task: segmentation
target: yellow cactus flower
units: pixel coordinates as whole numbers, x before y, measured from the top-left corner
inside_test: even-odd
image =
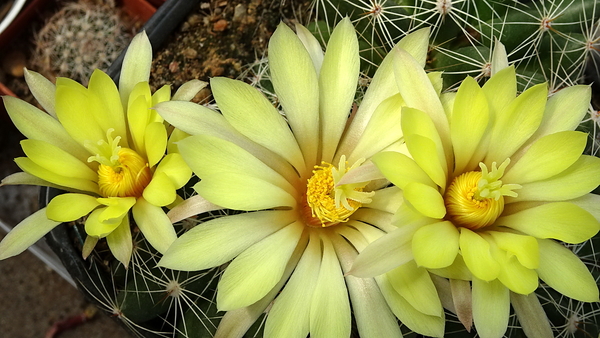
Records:
[[[450,280],[458,289],[467,290],[469,302],[459,317],[469,329],[473,319],[479,336],[485,338],[502,337],[507,328],[511,298],[527,303],[543,313],[536,296],[524,297],[536,291],[539,279],[566,296],[585,302],[598,302],[598,287],[588,269],[573,253],[558,242],[580,243],[589,239],[600,230],[598,196],[589,193],[600,184],[600,158],[582,155],[588,135],[574,130],[586,113],[591,94],[589,86],[575,86],[563,89],[549,98],[546,84],[536,85],[517,96],[515,71],[513,67],[496,68],[490,80],[481,88],[473,78],[466,78],[456,93],[437,95],[425,73],[409,54],[402,52],[395,60],[396,79],[407,106],[402,111],[401,127],[407,148],[398,152],[383,152],[374,156],[373,161],[385,176],[402,191],[404,200],[397,212],[396,230],[371,243],[358,257],[352,269],[353,275],[367,277],[394,269],[405,261],[413,259],[417,265]],[[546,333],[551,332],[549,324],[541,323]],[[527,313],[518,319],[526,325]],[[453,292],[459,303],[465,299]]]
[[[388,127],[399,122],[402,100],[395,85],[392,67],[393,53],[384,60],[357,110],[352,109],[359,75],[359,51],[355,30],[348,19],[343,19],[333,31],[324,56],[319,42],[303,26],[297,26],[297,35],[283,23],[277,28],[269,43],[269,62],[274,89],[283,109],[284,116],[256,89],[242,82],[223,78],[212,78],[211,88],[222,115],[205,107],[187,103],[170,102],[158,104],[155,109],[170,123],[192,135],[178,144],[181,154],[201,181],[193,187],[198,193],[169,212],[174,221],[206,211],[226,208],[248,212],[217,218],[200,224],[177,239],[159,261],[160,266],[186,271],[211,268],[232,261],[225,269],[218,286],[217,305],[219,310],[226,311],[215,337],[240,337],[272,302],[265,324],[265,337],[349,337],[352,323],[351,307],[361,337],[402,337],[396,317],[413,330],[428,336],[443,336],[444,313],[434,285],[426,270],[410,261],[397,272],[404,280],[392,283],[387,276],[363,279],[345,275],[358,253],[370,242],[393,230],[390,220],[400,201],[399,189],[385,187],[388,183],[370,161],[372,155],[383,149],[402,147],[402,131]],[[428,30],[420,30],[404,38],[399,45],[420,60],[420,66],[424,67],[428,41]]]
[[[91,251],[97,239],[106,237],[110,249],[118,260],[127,265],[133,251],[128,213],[131,210],[137,225],[148,240],[159,252],[165,252],[177,236],[171,223],[162,208],[176,202],[176,190],[184,185],[191,176],[191,170],[176,151],[166,154],[169,136],[166,123],[151,107],[172,97],[168,85],[151,94],[148,82],[152,55],[150,42],[143,31],[133,39],[123,63],[118,89],[108,75],[99,70],[93,72],[87,88],[67,78],[58,78],[55,85],[35,72],[26,71],[26,79],[33,93],[48,114],[16,98],[4,97],[5,106],[15,125],[28,138],[20,143],[26,156],[14,160],[23,171],[5,178],[1,184],[30,184],[54,187],[71,192],[56,197],[44,208],[17,225],[0,244],[0,260],[20,253],[61,222],[73,221],[86,215],[85,228],[88,235],[86,250]],[[206,84],[194,81],[183,86],[173,98],[188,100]]]

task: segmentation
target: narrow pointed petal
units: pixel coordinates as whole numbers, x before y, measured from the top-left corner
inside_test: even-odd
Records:
[[[22,221],[7,234],[0,243],[0,260],[2,260],[19,254],[28,248],[62,222],[52,221],[46,217],[46,208],[39,210]]]
[[[281,279],[290,258],[300,239],[304,226],[298,222],[294,222],[253,245],[236,257],[229,265],[221,277],[218,285],[217,304],[219,311],[226,311],[251,305],[265,296]]]
[[[545,311],[541,305],[537,295],[534,293],[527,295],[523,295],[511,292],[510,295],[510,301],[520,323],[526,336],[532,338],[553,338],[554,336],[548,319]]]
[[[29,185],[44,186],[56,188],[60,190],[67,190],[67,188],[63,186],[49,182],[30,174],[25,172],[17,172],[6,177],[0,182],[0,186],[7,185]]]
[[[403,101],[399,94],[397,94],[383,101],[376,109],[368,123],[354,150],[348,158],[348,162],[352,163],[361,158],[367,159],[402,138],[401,119],[402,105]]]
[[[173,226],[169,219],[164,212],[161,207],[155,206],[149,203],[141,196],[131,210],[134,218],[140,230],[151,245],[158,251],[163,254],[166,252],[169,247],[177,238],[177,236]]]
[[[505,68],[509,67],[508,59],[505,47],[499,40],[496,40],[495,43],[492,55],[492,61],[491,65],[492,75],[493,76],[500,71]]]
[[[206,82],[195,79],[192,80],[188,81],[181,85],[177,90],[173,96],[171,100],[178,101],[190,101],[203,89],[209,84]]]
[[[195,195],[185,200],[169,211],[167,215],[173,224],[186,218],[206,212],[211,211],[222,209],[222,207],[216,205],[209,202],[200,195]]]
[[[106,237],[107,243],[109,247],[111,252],[117,260],[123,264],[125,268],[127,268],[132,254],[133,248],[133,244],[129,221],[129,217],[123,217],[121,224],[112,232]]]
[[[189,271],[201,270],[220,265],[234,258],[249,247],[272,233],[293,222],[296,213],[288,211],[260,211],[251,213],[246,213],[218,218],[201,224],[188,231],[175,241],[164,255],[158,265],[176,270]]]
[[[600,183],[600,158],[593,156],[582,155],[574,164],[559,174],[545,180],[538,181],[521,185],[523,188],[518,190],[518,195],[513,201],[560,201],[572,199],[580,197],[594,190]]]
[[[98,174],[85,163],[63,150],[47,142],[30,139],[21,140],[21,147],[28,158],[38,165],[45,169],[58,174],[64,176],[94,181],[98,179]]]
[[[571,131],[562,131],[542,137],[532,144],[531,146],[524,154],[505,174],[502,178],[504,182],[509,182],[515,184],[523,184],[537,181],[547,179],[560,173],[568,168],[579,159],[587,143],[587,134],[581,132]]]
[[[450,119],[450,131],[455,157],[455,165],[454,172],[459,173],[463,173],[476,150],[488,126],[489,116],[489,110],[487,100],[483,91],[472,77],[467,77],[462,83],[455,98],[453,112]]]
[[[310,167],[316,163],[318,144],[315,140],[319,140],[319,104],[318,77],[309,54],[300,40],[292,30],[281,22],[269,41],[269,64],[274,88],[289,122],[291,128],[300,146],[306,162]]]
[[[30,89],[32,94],[48,114],[55,118],[56,118],[55,105],[55,94],[56,86],[50,81],[39,73],[25,69],[24,76],[27,84]]]
[[[144,141],[145,149],[147,155],[148,161],[148,165],[151,169],[155,165],[162,159],[165,154],[166,149],[167,145],[167,132],[165,127],[163,123],[158,122],[154,122],[147,125],[144,137]]]
[[[146,156],[145,137],[146,128],[150,122],[149,119],[149,112],[146,98],[142,94],[136,97],[132,96],[127,111],[127,120],[133,148],[142,156]]]
[[[497,116],[490,140],[489,147],[485,162],[490,164],[493,162],[502,163],[505,159],[510,157],[530,138],[540,125],[543,116],[547,95],[547,86],[545,83],[531,87],[516,98]]]
[[[551,238],[560,240],[569,243],[580,243],[594,236],[600,229],[600,223],[588,212],[576,205],[568,202],[556,202],[542,205],[524,210],[498,219],[495,224],[506,226],[538,238]]]
[[[373,180],[386,179],[383,175],[379,170],[371,161],[367,163],[363,164],[358,167],[353,169],[344,175],[340,181],[338,182],[336,186],[339,186],[347,184],[359,183],[373,181]],[[368,204],[371,206],[371,203]]]
[[[114,135],[122,136],[124,144],[126,144],[126,139],[127,131],[125,123],[125,117],[119,95],[118,89],[112,79],[105,73],[97,69],[92,74],[90,78],[88,88],[90,92],[97,96],[99,100],[102,104],[103,110],[102,118],[99,122],[103,129],[107,130],[112,127],[115,131]]]
[[[86,215],[98,206],[101,205],[97,200],[97,198],[89,195],[74,193],[67,193],[54,197],[47,206],[46,210],[46,214],[49,219],[61,222],[68,222],[76,220]]]
[[[323,50],[320,43],[315,37],[307,28],[300,24],[296,23],[295,27],[296,29],[296,33],[298,37],[308,52],[312,61],[317,74],[320,74],[320,70],[323,63],[324,55]]]
[[[314,281],[318,280],[322,254],[321,255],[320,241],[316,235],[312,235],[308,245],[288,282],[273,304],[266,321],[264,335],[265,338],[276,338],[280,337],[299,338],[304,338],[310,333],[310,308],[315,288]]]
[[[403,192],[404,194],[404,199],[410,203],[414,208],[426,217],[440,219],[444,217],[446,213],[446,210],[443,198],[438,191],[430,186],[416,182],[413,182],[406,185]]]
[[[538,240],[540,251],[540,265],[537,271],[541,279],[557,291],[571,298],[586,302],[599,302],[599,296],[598,285],[586,266],[573,252],[562,245],[552,240]]]
[[[322,159],[327,160],[333,158],[350,112],[356,91],[359,72],[360,61],[358,43],[355,30],[349,18],[344,18],[334,29],[328,43],[319,77],[319,104],[321,129]]]
[[[465,280],[453,279],[449,279],[450,285],[451,295],[453,303],[458,319],[469,333],[473,325],[472,304],[472,292],[471,285],[470,281]],[[442,304],[444,303],[442,300]]]
[[[507,328],[510,311],[510,299],[509,290],[497,280],[486,282],[476,278],[472,280],[473,300],[473,317],[476,329],[480,337],[485,338],[499,338],[503,336]]]
[[[400,189],[404,189],[408,183],[413,182],[421,183],[429,186],[433,188],[436,187],[435,183],[431,180],[427,174],[414,160],[403,154],[396,152],[385,151],[375,155],[372,160],[387,179]]]
[[[466,228],[460,228],[460,246],[461,254],[468,268],[475,277],[484,281],[490,281],[495,279],[498,277],[500,270],[500,265],[494,260],[490,251],[490,244],[486,239],[481,237],[478,233],[472,231]]]
[[[99,194],[98,186],[96,182],[85,179],[64,176],[50,171],[38,165],[28,158],[24,157],[14,159],[15,163],[24,171],[41,179],[70,189],[89,192]]]
[[[240,81],[223,78],[212,78],[211,83],[211,88],[216,101],[223,115],[232,126],[251,140],[278,154],[289,162],[298,170],[301,175],[306,171],[304,160],[298,144],[287,123],[268,99],[253,87]]]
[[[440,300],[434,285],[426,269],[416,266],[418,265],[412,260],[388,272],[387,276],[394,289],[414,308],[421,313],[432,316],[440,316],[443,311]]]
[[[538,129],[532,138],[532,141],[540,137],[561,131],[570,130],[575,130],[584,118],[588,110],[588,106],[591,99],[591,87],[587,85],[576,85],[562,89],[551,96],[547,101],[543,119]],[[563,113],[566,111],[570,112],[567,114]]]
[[[328,237],[322,237],[323,253],[320,270],[311,303],[310,314],[310,336],[315,338],[344,337],[350,337],[351,325],[351,312],[347,290],[340,264],[332,244]]]
[[[428,268],[442,268],[451,265],[459,251],[459,235],[458,231],[454,225],[448,221],[426,225],[417,230],[414,235],[412,241],[412,248],[416,263],[421,266]]]
[[[382,294],[396,317],[405,325],[410,329],[420,334],[430,337],[443,337],[444,333],[444,317],[442,312],[437,316],[432,316],[424,314],[417,310],[400,295],[392,286],[388,279],[387,275],[380,275],[376,280]]]
[[[119,80],[119,91],[123,107],[127,107],[129,96],[136,84],[140,82],[148,81],[150,72],[152,57],[152,48],[145,31],[143,31],[136,35],[131,42],[124,58]]]

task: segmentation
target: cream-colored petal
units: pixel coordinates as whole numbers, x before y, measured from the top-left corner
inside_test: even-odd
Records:
[[[251,140],[278,154],[292,164],[302,176],[306,171],[304,160],[298,144],[287,123],[268,99],[253,87],[240,81],[220,77],[211,79],[211,90],[223,115],[232,126]]]
[[[510,297],[509,290],[497,280],[487,282],[474,278],[472,282],[473,314],[474,323],[479,336],[483,338],[501,338],[506,331],[510,312]]]
[[[423,226],[415,232],[412,241],[412,245],[413,253],[416,263],[420,266],[434,269],[447,267],[453,263],[459,251],[459,233],[455,226],[450,221],[444,221]]]
[[[569,243],[580,243],[594,236],[600,229],[600,224],[591,214],[575,204],[567,202],[555,202],[533,207],[498,219],[495,224],[506,226],[538,238],[551,238],[560,240]]]
[[[45,208],[43,208],[28,217],[15,226],[3,239],[0,243],[0,260],[2,260],[19,254],[24,251],[61,223],[47,218]]]
[[[297,35],[300,40],[308,52],[310,56],[317,74],[318,75],[320,71],[323,61],[324,55],[321,45],[314,35],[305,27],[303,25],[296,23],[295,26]]]
[[[89,195],[74,193],[68,193],[66,194],[62,194],[53,198],[48,204],[46,208],[46,214],[48,218],[60,222],[68,222],[76,220],[86,215],[98,206],[101,205],[97,200],[97,198]]]
[[[121,136],[123,141],[122,145],[127,147],[127,133],[125,117],[119,95],[119,92],[114,82],[107,74],[100,70],[96,69],[91,75],[88,86],[89,92],[98,98],[102,105],[102,118],[98,121],[103,130],[107,130],[111,128],[114,129],[114,136]]]
[[[148,165],[151,169],[155,165],[162,159],[165,154],[166,149],[167,145],[167,132],[165,127],[163,123],[159,122],[154,122],[147,125],[144,137],[145,152],[146,152],[148,161]]]
[[[172,223],[178,222],[186,218],[206,212],[211,211],[222,209],[222,207],[216,205],[209,202],[200,195],[195,195],[185,200],[170,210],[167,214]]]
[[[399,188],[404,189],[406,185],[412,182],[416,182],[424,184],[433,188],[437,186],[429,177],[427,173],[412,159],[405,155],[397,152],[384,151],[374,155],[372,160],[386,178]]]
[[[416,182],[411,182],[405,186],[403,192],[405,201],[407,201],[418,211],[426,217],[441,219],[445,216],[446,210],[443,197],[442,197],[437,189],[431,187],[431,186]]]
[[[337,24],[332,33],[328,42],[321,70],[319,74],[319,104],[321,131],[321,158],[326,161],[333,158],[350,113],[356,91],[360,65],[359,49],[355,29],[347,16]]]
[[[160,172],[154,174],[151,181],[146,187],[143,192],[143,196],[146,201],[153,205],[162,207],[170,204],[174,202],[176,198],[176,188],[173,184],[170,178],[164,173]]]
[[[350,337],[350,333],[352,325],[351,321],[352,317],[349,301],[348,293],[341,268],[333,246],[331,242],[327,236],[322,236],[323,255],[319,272],[311,302],[310,313],[310,336],[315,338],[320,337]]]
[[[71,137],[60,123],[60,122],[33,106],[19,99],[8,96],[2,98],[5,107],[11,119],[15,125],[24,136],[30,139],[43,141],[52,144],[69,153],[82,161],[86,161],[91,154]]]
[[[152,50],[150,42],[144,30],[135,36],[131,42],[124,57],[119,80],[119,91],[123,107],[127,107],[129,96],[136,84],[144,81],[148,81],[150,72],[152,57]]]
[[[247,151],[233,143],[216,137],[205,135],[196,135],[187,138],[179,142],[179,148],[181,155],[197,176],[204,180],[207,176],[218,175],[222,176],[227,173],[238,176],[245,176],[251,179],[258,179],[276,186],[290,194],[295,194],[296,190],[288,181],[277,172]]]
[[[400,295],[392,286],[388,279],[387,275],[382,275],[376,278],[377,283],[387,303],[395,315],[405,325],[410,329],[420,334],[430,337],[443,337],[444,333],[444,319],[443,310],[440,315],[434,316],[427,315],[417,310]]]
[[[502,178],[503,182],[518,184],[523,184],[543,180],[559,174],[568,168],[579,159],[587,143],[587,136],[585,133],[573,131],[562,131],[542,137],[532,144],[531,146],[517,162],[508,170]]]
[[[49,143],[42,141],[30,139],[21,140],[21,147],[29,159],[39,166],[49,171],[57,174],[63,176],[76,178],[93,181],[98,181],[98,174],[88,166],[88,165],[67,152]]]
[[[402,138],[401,119],[402,105],[403,101],[400,95],[396,94],[383,101],[374,112],[356,146],[347,159],[350,164],[362,158],[367,159]]]
[[[296,216],[295,212],[277,210],[279,211],[262,211],[235,215],[218,218],[201,224],[188,231],[175,241],[157,265],[183,271],[192,271],[201,270],[220,265],[234,258],[249,247],[272,233],[293,222]]]
[[[518,190],[518,196],[510,200],[515,201],[562,201],[580,197],[594,190],[600,183],[600,159],[594,156],[582,155],[574,164],[559,174],[545,180],[538,181],[521,185],[523,188]]]
[[[505,47],[500,41],[501,40],[496,40],[492,54],[492,59],[491,66],[492,76],[493,76],[503,69],[509,67],[508,59]]]
[[[534,293],[527,295],[523,295],[510,292],[510,298],[511,304],[526,336],[532,338],[550,338],[554,337],[548,318],[545,311],[539,301],[538,296]]]
[[[218,284],[217,305],[219,311],[226,311],[251,305],[265,296],[281,279],[290,258],[300,239],[304,226],[299,222],[294,222],[251,246],[234,259],[227,267]]]
[[[311,301],[313,297],[316,283],[319,277],[319,273],[322,256],[321,249],[321,242],[315,234],[311,234],[310,241],[297,265],[295,270],[283,290],[275,300],[266,320],[264,335],[265,338],[276,338],[280,337],[299,338],[304,338],[310,333],[310,315]]]
[[[125,268],[127,268],[132,254],[133,248],[133,244],[130,226],[129,218],[124,216],[120,225],[106,237],[107,243],[111,252],[116,259],[123,264]]]
[[[371,197],[372,201],[368,204],[368,208],[378,210],[384,211],[390,213],[395,213],[403,202],[403,195],[401,190],[396,187],[393,186],[385,188],[376,191],[374,197]]]
[[[599,296],[598,285],[586,266],[573,252],[562,245],[552,240],[538,240],[540,251],[540,265],[537,271],[542,280],[557,291],[569,297],[585,302],[599,302]]]
[[[495,122],[491,136],[488,151],[484,162],[488,164],[495,162],[499,164],[511,156],[530,138],[540,125],[543,115],[548,91],[546,83],[531,87],[520,95],[514,100],[500,113],[495,118]]]
[[[161,253],[164,254],[172,243],[178,238],[171,222],[164,212],[161,207],[155,206],[149,203],[142,197],[140,197],[132,208],[132,214],[135,221],[143,235],[154,248]]]
[[[32,94],[47,113],[56,118],[55,105],[55,94],[56,86],[50,81],[39,73],[25,69],[24,73],[24,77],[27,84]]]
[[[38,177],[46,181],[74,190],[90,192],[95,194],[99,194],[98,186],[96,182],[84,179],[65,176],[49,171],[38,165],[28,158],[24,157],[14,158],[15,163],[24,171],[30,174]]]
[[[432,316],[441,316],[443,309],[435,287],[426,269],[417,266],[412,260],[390,271],[386,275],[390,283],[397,292],[414,308],[421,313]]]
[[[60,185],[49,182],[28,173],[24,172],[17,172],[6,177],[0,182],[0,186],[7,185],[29,185],[44,186],[56,188],[60,190],[68,190],[68,188]]]
[[[496,279],[500,272],[500,265],[493,258],[490,249],[490,243],[484,238],[477,233],[465,228],[460,228],[460,246],[461,254],[468,268],[475,277],[484,281],[490,281]]]
[[[472,77],[467,77],[462,83],[457,93],[454,103],[453,112],[450,119],[450,132],[452,143],[454,150],[454,173],[463,173],[479,144],[484,133],[488,127],[489,117],[489,111],[487,99],[483,91]]]
[[[318,77],[309,54],[300,40],[286,24],[281,23],[271,37],[268,48],[269,52],[268,58],[274,89],[286,115],[292,131],[299,144],[308,167],[312,167],[317,161],[318,142],[320,130],[319,111],[319,92]]]
[[[181,85],[177,90],[173,96],[171,100],[186,101],[190,101],[203,89],[209,84],[206,82],[195,79],[191,80],[186,82]]]

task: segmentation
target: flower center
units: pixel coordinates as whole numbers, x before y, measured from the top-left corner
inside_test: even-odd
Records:
[[[97,155],[89,157],[88,162],[96,161],[100,164],[98,168],[98,182],[100,194],[104,197],[140,197],[152,178],[152,174],[145,159],[132,149],[119,146],[120,135],[113,139],[111,135],[114,130],[110,128],[107,133],[108,142],[101,140],[94,144],[91,141],[85,144],[86,148]]]
[[[308,226],[315,227],[326,227],[335,225],[342,222],[346,222],[353,213],[364,204],[372,202],[370,198],[375,192],[364,192],[363,189],[369,182],[352,183],[339,185],[339,182],[346,173],[360,165],[365,160],[359,160],[353,166],[346,168],[347,164],[344,156],[342,156],[337,169],[329,163],[324,162],[314,167],[313,174],[307,183],[306,198],[306,204],[304,208],[304,214],[305,222]]]
[[[516,197],[517,193],[511,190],[522,188],[517,184],[504,184],[500,179],[503,175],[506,168],[510,162],[510,159],[506,159],[497,169],[496,162],[492,163],[492,171],[490,172],[485,164],[480,163],[481,171],[472,171],[464,173],[455,178],[447,189],[444,199],[447,211],[447,217],[453,224],[473,230],[492,225],[500,215],[504,209],[504,196]]]

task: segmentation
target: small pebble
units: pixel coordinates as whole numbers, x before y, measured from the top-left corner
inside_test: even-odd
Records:
[[[239,22],[243,20],[246,15],[246,6],[242,4],[237,4],[234,11],[233,21],[235,22]]]
[[[225,30],[227,28],[228,24],[227,20],[221,19],[219,20],[213,24],[213,31],[217,32],[221,32]]]
[[[177,73],[179,70],[179,63],[176,61],[172,61],[169,65],[168,67],[170,72],[173,73]]]
[[[188,47],[182,51],[183,56],[188,59],[194,59],[197,57],[198,53],[195,49]]]

